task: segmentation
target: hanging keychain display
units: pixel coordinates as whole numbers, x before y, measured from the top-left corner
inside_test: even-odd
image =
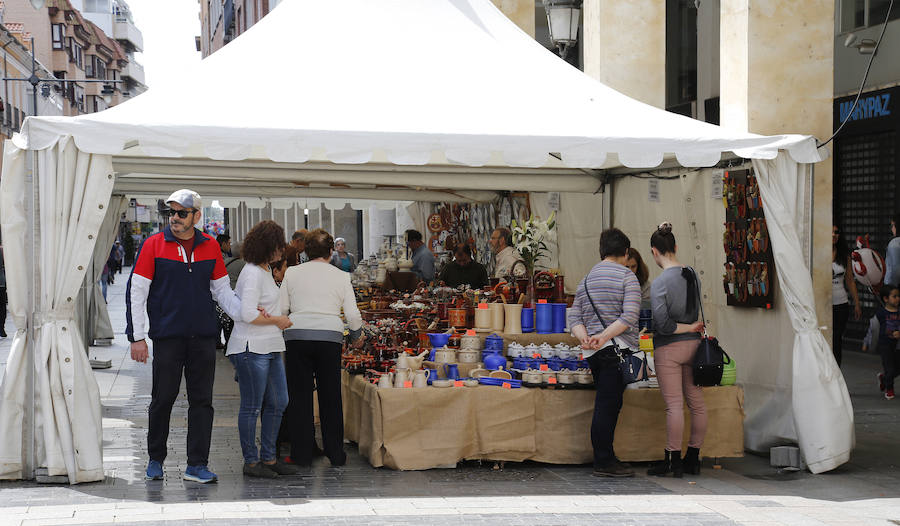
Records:
[[[723,200],[726,210],[723,237],[723,246],[726,258],[723,275],[723,287],[726,294],[728,305],[771,309],[773,305],[773,293],[774,261],[758,184],[752,169],[726,171],[723,181]]]

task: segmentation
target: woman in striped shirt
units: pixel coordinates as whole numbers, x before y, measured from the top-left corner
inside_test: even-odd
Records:
[[[574,302],[568,316],[569,325],[573,336],[580,340],[583,353],[591,368],[596,389],[594,413],[591,426],[591,439],[594,451],[594,475],[605,477],[630,477],[635,475],[630,466],[618,461],[612,448],[618,414],[621,408],[625,386],[619,373],[615,339],[630,348],[638,348],[638,322],[641,297],[641,287],[635,275],[625,266],[630,240],[623,232],[614,228],[603,231],[600,237],[601,262],[596,264],[577,288]]]

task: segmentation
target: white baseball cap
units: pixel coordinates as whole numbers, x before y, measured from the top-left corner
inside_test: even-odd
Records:
[[[199,194],[189,189],[181,189],[172,193],[166,200],[166,205],[172,202],[176,202],[186,208],[192,208],[198,210],[202,209],[202,200]]]

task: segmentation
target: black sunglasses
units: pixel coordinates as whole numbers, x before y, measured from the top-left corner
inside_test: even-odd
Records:
[[[180,218],[186,218],[197,211],[193,209],[184,209],[180,210],[168,209],[164,212],[169,216],[176,215]]]

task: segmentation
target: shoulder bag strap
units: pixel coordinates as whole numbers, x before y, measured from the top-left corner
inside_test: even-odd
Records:
[[[701,317],[701,321],[703,322],[703,336],[708,338],[708,333],[706,328],[706,324],[705,315],[703,309],[701,287],[699,278],[696,273],[696,272],[692,267],[688,267],[693,275],[694,276],[696,291],[696,295]]]
[[[601,326],[605,330],[605,326],[602,320],[602,318],[588,290],[587,277],[584,278],[583,283],[585,294],[589,300]]]

